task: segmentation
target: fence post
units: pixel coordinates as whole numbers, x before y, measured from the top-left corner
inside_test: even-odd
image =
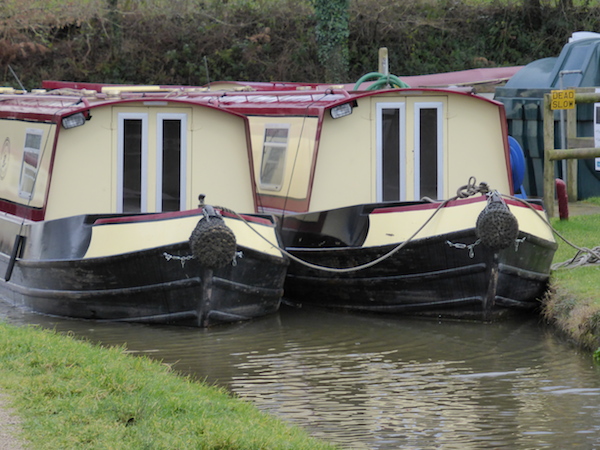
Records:
[[[567,171],[566,175],[568,200],[575,203],[578,199],[578,191],[577,187],[578,179],[578,174],[577,170],[578,164],[578,159],[569,159],[567,162]],[[577,138],[577,103],[574,109],[567,110],[567,148],[572,148],[569,144],[570,141]],[[574,146],[578,147],[579,145]]]

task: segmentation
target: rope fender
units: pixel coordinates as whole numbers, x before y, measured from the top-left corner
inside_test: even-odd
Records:
[[[476,234],[482,243],[493,250],[500,250],[508,247],[516,240],[518,233],[518,222],[515,216],[512,214],[499,193],[493,192],[489,195],[487,205],[479,215],[476,222]]]
[[[191,234],[189,241],[190,248],[194,257],[199,261],[202,266],[211,269],[215,269],[223,267],[232,262],[235,256],[236,248],[236,239],[232,230],[227,226],[219,213],[210,205],[204,205],[203,210],[204,215],[198,222]]]

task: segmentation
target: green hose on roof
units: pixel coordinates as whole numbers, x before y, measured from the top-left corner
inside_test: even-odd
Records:
[[[354,86],[354,90],[358,90],[361,84],[366,81],[372,79],[377,79],[374,83],[367,88],[367,90],[376,90],[386,86],[390,86],[400,88],[409,88],[410,86],[404,82],[400,80],[397,76],[389,74],[387,75],[377,72],[371,72],[361,77]]]

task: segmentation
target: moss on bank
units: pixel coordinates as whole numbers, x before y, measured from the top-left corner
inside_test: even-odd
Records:
[[[149,359],[125,354],[123,348],[104,348],[50,331],[32,327],[17,327],[0,322],[0,390],[7,392],[14,401],[13,405],[23,420],[24,437],[34,449],[68,449],[91,448],[114,449],[263,449],[267,448],[322,449],[335,447],[312,438],[302,429],[290,426],[275,418],[261,412],[250,403],[228,395],[224,389],[211,387],[173,373],[168,366]]]
[[[554,281],[553,286],[551,286],[548,297],[544,300],[543,307],[543,314],[546,319],[557,327],[563,334],[572,339],[579,345],[588,350],[597,350],[600,346],[600,307],[594,299],[586,298],[581,298],[564,288],[559,286],[557,281]]]

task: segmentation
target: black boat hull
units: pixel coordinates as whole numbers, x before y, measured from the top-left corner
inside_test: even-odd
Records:
[[[288,261],[239,246],[235,263],[213,271],[203,268],[190,254],[188,242],[158,248],[100,258],[61,260],[15,260],[9,281],[0,281],[0,296],[11,304],[44,314],[83,319],[170,324],[202,327],[251,319],[276,312],[279,308]],[[11,258],[3,253],[0,257],[0,273],[6,273]]]
[[[483,320],[491,320],[509,311],[536,309],[547,288],[549,269],[557,244],[521,233],[513,246],[496,252],[477,242],[474,228],[458,232],[412,241],[400,250],[372,267],[346,273],[335,273],[314,269],[295,261],[291,261],[285,286],[286,300],[295,304],[307,304],[347,310],[394,314],[401,313]],[[323,267],[351,267],[367,263],[381,257],[394,249],[395,245],[373,247],[350,247],[315,249],[288,247],[289,252],[297,258]]]

